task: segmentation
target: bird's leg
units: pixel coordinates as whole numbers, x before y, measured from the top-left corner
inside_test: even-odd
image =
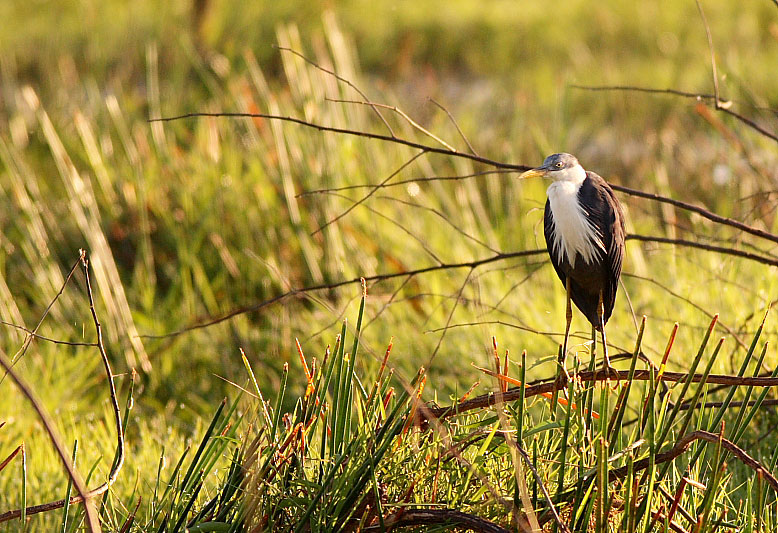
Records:
[[[617,370],[613,367],[612,367],[610,362],[606,340],[604,313],[604,304],[602,296],[602,292],[600,292],[598,307],[598,315],[600,324],[604,359],[604,369],[609,378],[614,375],[617,385],[620,378]]]
[[[571,325],[572,317],[571,292],[571,281],[569,275],[566,279],[566,326],[562,349],[558,360],[559,370],[557,378],[557,384],[566,394],[567,388],[567,381],[570,377],[566,367],[566,362],[569,340],[569,334]]]

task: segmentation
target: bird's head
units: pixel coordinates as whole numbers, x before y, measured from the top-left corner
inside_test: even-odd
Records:
[[[580,183],[585,179],[586,175],[585,171],[578,161],[576,157],[568,153],[556,153],[548,156],[540,166],[525,172],[519,176],[522,179],[536,177],[548,178],[557,181],[564,181],[576,183]]]

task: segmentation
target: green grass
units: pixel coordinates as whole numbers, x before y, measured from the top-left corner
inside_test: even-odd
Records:
[[[165,483],[188,445],[196,449],[222,397],[234,401],[248,377],[238,349],[243,348],[265,399],[274,402],[290,363],[287,391],[277,413],[293,411],[306,386],[297,360],[296,336],[306,353],[321,353],[358,297],[358,285],[308,294],[214,326],[164,340],[134,336],[161,334],[295,288],[545,246],[540,231],[544,183],[519,183],[509,174],[452,182],[428,182],[385,189],[322,232],[310,235],[367,191],[294,197],[304,191],[382,181],[414,154],[410,149],[265,121],[205,119],[150,126],[147,117],[201,110],[258,110],[292,115],[339,127],[385,131],[369,108],[324,101],[325,97],[355,98],[353,91],[270,44],[290,46],[335,67],[375,100],[398,105],[444,139],[464,150],[455,128],[426,98],[445,103],[480,154],[504,161],[535,164],[551,151],[568,150],[608,180],[705,205],[716,212],[775,232],[775,210],[770,191],[776,161],[774,144],[720,114],[721,130],[702,118],[692,102],[659,95],[581,92],[569,84],[632,84],[711,91],[706,37],[694,3],[661,6],[568,2],[551,14],[542,2],[517,9],[498,1],[476,11],[468,2],[384,5],[351,1],[337,4],[334,22],[313,7],[245,7],[239,2],[215,4],[198,32],[189,27],[188,3],[142,2],[125,9],[114,1],[65,7],[52,3],[33,13],[21,3],[2,4],[0,38],[0,319],[33,328],[83,246],[94,260],[98,309],[123,398],[128,393],[130,365],[140,371],[127,433],[128,460],[110,498],[111,524],[120,524],[142,494],[139,525],[153,523],[152,496],[158,479]],[[371,285],[363,322],[357,373],[373,380],[391,336],[394,387],[411,382],[421,365],[428,369],[424,398],[444,405],[482,379],[475,394],[495,388],[470,363],[491,367],[491,336],[515,356],[528,351],[527,380],[550,376],[564,324],[564,291],[542,254],[468,270],[447,271]],[[776,297],[774,269],[705,252],[629,242],[623,280],[637,319],[621,291],[608,333],[615,351],[633,351],[640,314],[649,317],[642,343],[644,353],[658,364],[674,321],[681,325],[668,367],[688,370],[713,313],[721,313],[715,336],[728,336],[710,370],[737,374],[767,304]],[[113,451],[111,415],[97,351],[35,342],[17,365],[54,415],[67,442],[79,441],[78,468],[96,479],[108,472]],[[704,4],[717,48],[723,93],[749,115],[759,113],[750,106],[776,105],[775,8],[764,2],[752,5]],[[0,461],[23,442],[27,453],[26,495],[29,505],[63,497],[67,480],[28,406],[7,379],[0,386]],[[767,244],[656,204],[624,197],[629,232],[695,238],[773,253]],[[77,274],[44,321],[40,334],[62,340],[91,342],[93,334],[81,276]],[[383,465],[390,502],[403,498],[408,471],[429,488],[434,465],[404,446]],[[502,521],[497,505],[473,488],[472,470],[450,467],[439,486],[460,488],[445,497],[456,505],[485,498],[470,510]],[[512,467],[505,442],[491,438],[485,460],[470,446],[465,453],[508,495]],[[562,425],[540,431],[550,414],[539,403],[524,416],[525,444],[558,453]],[[463,174],[484,169],[461,160],[424,155],[395,179]],[[749,423],[740,443],[767,463],[776,442],[765,435],[775,416],[766,410]],[[729,509],[756,504],[746,493],[773,501],[770,491],[743,472],[726,479]],[[223,488],[234,450],[231,443],[210,453],[221,458],[203,484],[196,509]],[[0,513],[21,503],[20,461],[0,472]],[[451,431],[498,428],[494,411],[464,419]],[[576,311],[572,345],[586,362],[588,327]],[[248,443],[247,412],[257,407],[244,397],[233,428]],[[12,356],[24,340],[17,330],[4,329],[0,348]],[[397,134],[429,142],[398,117],[385,110]],[[32,521],[30,530],[60,523],[60,513]],[[554,489],[562,474],[539,458]],[[597,454],[593,448],[565,454],[590,462]],[[635,384],[634,406],[651,390]],[[769,319],[762,338],[772,341],[777,329]],[[762,369],[775,368],[776,356],[768,349]],[[700,464],[693,474],[710,477],[710,467]],[[366,430],[359,418],[352,419],[354,433]],[[573,413],[566,431],[579,432]],[[716,517],[723,502],[708,500]],[[430,502],[431,494],[414,495],[417,502]],[[154,370],[140,368],[145,353]],[[389,465],[403,465],[394,479]]]

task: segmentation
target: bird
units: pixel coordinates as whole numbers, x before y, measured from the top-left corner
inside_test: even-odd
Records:
[[[625,252],[625,231],[623,210],[612,189],[601,176],[583,168],[576,157],[568,153],[557,153],[547,156],[542,164],[521,174],[520,178],[542,177],[553,181],[548,188],[544,212],[544,235],[551,262],[566,291],[566,326],[564,342],[559,360],[562,373],[567,374],[565,363],[572,313],[571,300],[592,325],[592,339],[596,343],[596,331],[601,332],[605,369],[609,375],[615,372],[608,357],[605,330],[605,325],[612,315]]]

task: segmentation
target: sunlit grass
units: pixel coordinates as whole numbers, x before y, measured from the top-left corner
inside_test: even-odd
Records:
[[[377,6],[363,25],[346,7],[337,15],[346,32],[312,14],[296,26],[273,29],[285,14],[262,18],[262,30],[241,41],[252,12],[220,6],[206,20],[201,39],[164,30],[170,22],[186,20],[186,5],[172,5],[126,33],[120,24],[94,25],[98,44],[86,42],[70,11],[60,14],[67,30],[53,41],[19,32],[42,47],[22,53],[19,37],[0,30],[3,99],[0,109],[0,247],[0,319],[32,327],[60,287],[79,247],[87,247],[104,269],[104,280],[97,278],[99,306],[116,371],[125,389],[131,360],[139,370],[145,352],[154,370],[140,375],[130,427],[128,463],[115,488],[115,506],[132,505],[133,490],[148,500],[163,452],[168,474],[192,438],[197,444],[222,397],[235,398],[246,374],[238,349],[243,347],[263,392],[279,390],[284,362],[296,363],[295,336],[306,352],[320,352],[359,292],[357,286],[308,294],[206,329],[163,340],[135,336],[161,334],[295,288],[545,246],[540,231],[545,184],[516,182],[511,175],[491,175],[453,182],[426,182],[383,190],[324,231],[313,233],[368,191],[297,197],[302,191],[382,181],[414,155],[410,149],[259,120],[208,119],[150,126],[148,115],[203,110],[269,111],[340,127],[385,131],[368,107],[327,102],[324,97],[352,99],[355,93],[291,55],[270,49],[271,41],[303,51],[357,83],[372,99],[399,105],[448,142],[467,149],[446,116],[425,100],[429,95],[448,106],[478,152],[498,160],[532,164],[558,149],[576,153],[586,166],[617,182],[701,203],[720,213],[775,231],[774,205],[770,197],[744,198],[767,189],[775,167],[774,147],[730,120],[709,124],[688,101],[637,94],[590,93],[570,88],[568,83],[628,83],[709,91],[708,53],[694,5],[665,10],[604,4],[590,13],[584,4],[570,3],[551,21],[539,5],[504,18],[487,9],[475,25],[459,32],[469,7],[442,9],[431,19],[409,5],[387,19],[384,6]],[[358,370],[375,373],[391,336],[395,338],[393,368],[408,383],[422,365],[429,366],[424,398],[444,404],[483,377],[471,365],[489,366],[491,336],[516,354],[528,349],[528,380],[550,376],[564,324],[564,292],[543,256],[371,285]],[[766,306],[776,296],[774,269],[704,252],[628,243],[624,283],[636,316],[621,291],[607,335],[617,351],[631,352],[641,314],[649,316],[643,344],[646,355],[657,363],[674,321],[682,323],[669,368],[686,371],[713,313],[721,313],[716,335],[728,336],[712,372],[736,372]],[[80,468],[107,472],[112,454],[112,428],[96,353],[37,342],[19,364],[71,440],[78,438]],[[727,97],[761,105],[774,101],[775,46],[766,22],[773,15],[768,2],[749,11],[706,5],[720,52]],[[62,498],[66,481],[29,411],[8,382],[0,390],[0,460],[25,441],[28,503]],[[701,236],[773,252],[771,247],[655,204],[625,198],[630,231],[660,235]],[[90,341],[88,309],[77,278],[50,312],[40,332],[50,338]],[[472,173],[484,169],[463,161],[428,155],[418,159],[395,179]],[[19,505],[19,475],[0,473],[0,512]],[[585,354],[588,324],[576,312],[572,347]],[[291,373],[285,410],[305,388],[299,371]],[[0,339],[2,350],[14,355],[23,337],[9,328]],[[385,112],[399,136],[422,138],[400,119]],[[91,20],[104,20],[104,8],[124,20],[119,6],[104,2]],[[372,70],[370,79],[360,74],[356,55]],[[773,368],[777,360],[768,350],[763,368]],[[772,341],[776,327],[768,320],[765,338]],[[21,17],[20,8],[6,7],[8,17]],[[497,321],[546,333],[531,333]],[[520,19],[521,30],[505,29]],[[155,11],[151,2],[136,9]]]

